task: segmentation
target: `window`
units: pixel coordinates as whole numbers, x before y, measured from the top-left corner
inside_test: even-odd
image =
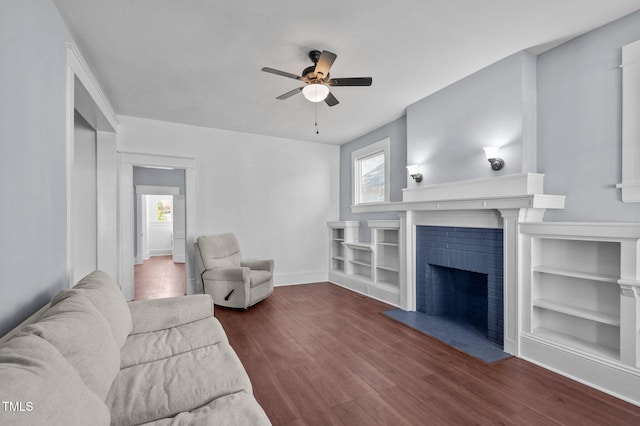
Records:
[[[157,216],[157,222],[168,222],[166,223],[172,222],[172,199],[163,199],[157,201],[156,210]]]
[[[353,205],[389,202],[389,166],[390,138],[385,139],[353,152],[352,154],[353,198]]]

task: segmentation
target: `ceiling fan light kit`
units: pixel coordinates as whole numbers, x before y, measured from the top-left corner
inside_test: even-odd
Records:
[[[303,87],[302,91],[305,98],[311,102],[315,103],[324,101],[327,97],[330,91],[328,86],[318,82],[314,82],[307,85]]]
[[[338,78],[330,78],[329,70],[338,56],[330,51],[326,51],[311,50],[308,55],[310,60],[315,64],[304,69],[300,76],[286,72],[267,67],[262,68],[262,71],[302,81],[305,85],[280,95],[276,99],[283,100],[302,92],[306,99],[315,103],[323,101],[330,107],[337,105],[339,102],[331,92],[329,87],[340,86],[371,86],[372,82],[372,77]]]

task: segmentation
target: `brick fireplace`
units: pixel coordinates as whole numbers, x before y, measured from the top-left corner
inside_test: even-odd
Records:
[[[488,339],[501,347],[503,346],[503,229],[438,226],[416,226],[416,311],[429,315],[445,317],[449,320],[480,330]]]

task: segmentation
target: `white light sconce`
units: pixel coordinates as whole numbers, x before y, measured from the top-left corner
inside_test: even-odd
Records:
[[[487,159],[491,165],[492,170],[501,170],[504,166],[504,160],[501,158],[499,158],[499,154],[500,146],[487,146],[483,148]]]
[[[302,91],[305,98],[310,101],[315,103],[323,101],[326,99],[329,93],[329,87],[321,83],[317,82],[310,82],[309,84],[303,87]]]
[[[406,168],[411,177],[413,178],[415,182],[421,182],[423,178],[423,176],[419,171],[419,166],[417,165],[408,165]]]

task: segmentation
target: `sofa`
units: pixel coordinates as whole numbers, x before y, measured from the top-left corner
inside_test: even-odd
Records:
[[[214,316],[211,298],[207,294],[142,301],[126,302],[118,285],[104,272],[96,271],[83,278],[74,288],[62,291],[50,303],[5,336],[0,341],[0,424],[5,425],[241,425],[269,425],[270,421],[254,397],[250,380],[239,359],[229,344],[223,328]]]

